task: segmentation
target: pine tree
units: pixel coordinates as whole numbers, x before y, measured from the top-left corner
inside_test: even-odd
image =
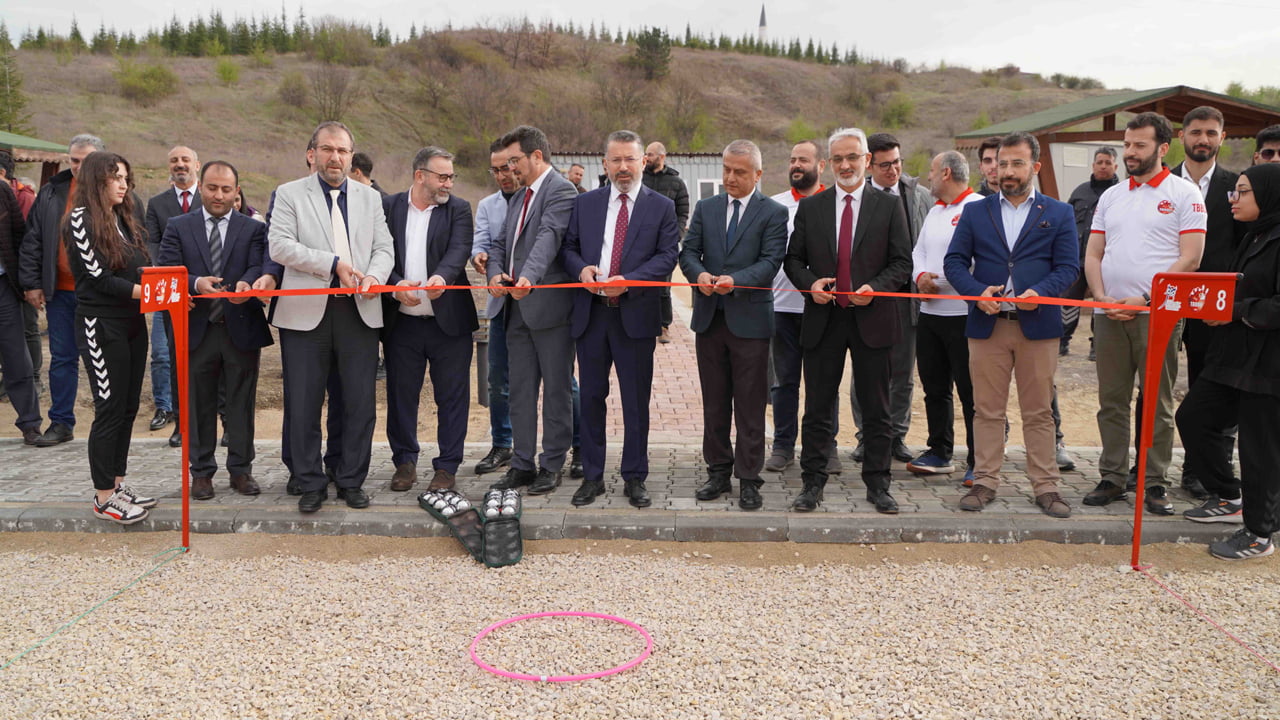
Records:
[[[0,19],[0,52],[7,52],[13,50],[14,46],[8,30],[7,25],[3,19]]]
[[[80,30],[75,16],[73,15],[70,32],[68,38],[70,44],[72,48],[73,52],[79,53],[86,48],[86,43]]]
[[[34,132],[29,125],[30,115],[24,111],[28,102],[22,91],[22,78],[17,66],[15,56],[11,50],[0,51],[0,129],[11,133],[28,134]]]

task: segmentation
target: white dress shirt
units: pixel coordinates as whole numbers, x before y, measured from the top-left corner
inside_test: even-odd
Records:
[[[424,210],[418,209],[410,199],[408,203],[405,233],[405,245],[404,278],[416,284],[423,284],[431,277],[427,263],[428,232],[433,211],[438,206],[433,202]],[[399,313],[416,316],[433,316],[434,312],[430,301],[423,290],[410,291],[423,302],[417,306],[400,305]]]
[[[727,195],[726,200],[727,200],[725,228],[727,233],[729,225],[732,221],[734,208],[732,203],[736,200],[740,202],[739,217],[739,224],[745,215],[747,207],[754,194],[754,189],[751,193],[741,198],[736,198],[731,195]]]
[[[602,248],[600,257],[596,265],[599,269],[598,279],[603,280],[609,276],[610,271],[617,220],[621,207],[621,194],[616,185],[611,184],[610,197],[607,208],[606,220],[602,235]],[[639,193],[641,183],[637,181],[626,195],[628,207],[628,228],[635,211],[635,206]]]

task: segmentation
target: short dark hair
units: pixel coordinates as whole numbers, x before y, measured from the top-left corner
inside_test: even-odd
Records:
[[[900,148],[900,143],[894,135],[887,133],[875,133],[868,136],[867,140],[868,142],[867,152],[874,154],[878,152],[886,152],[896,148]]]
[[[1021,145],[1027,145],[1030,149],[1032,157],[1032,163],[1038,162],[1040,157],[1040,146],[1038,141],[1034,136],[1029,133],[1021,131],[1017,131],[1004,136],[999,142],[997,152],[1001,149],[1015,147]]]
[[[540,150],[544,161],[549,164],[551,160],[551,146],[545,134],[538,128],[522,124],[506,134],[502,139],[502,147],[507,147],[514,143],[518,143],[522,152],[528,155]]]
[[[1264,144],[1271,143],[1280,142],[1280,124],[1276,124],[1263,129],[1257,134],[1256,139],[1255,152],[1260,151]]]
[[[1115,147],[1108,145],[1096,147],[1093,156],[1096,161],[1097,155],[1108,155],[1114,162],[1118,157],[1118,153]]]
[[[1173,137],[1172,127],[1167,118],[1157,113],[1151,112],[1144,112],[1136,115],[1127,123],[1126,129],[1135,130],[1145,127],[1151,127],[1155,134],[1157,144],[1166,144],[1171,142]]]
[[[13,156],[7,151],[0,150],[0,170],[3,170],[7,179],[11,181],[14,179],[15,167]]]
[[[990,149],[998,150],[1001,145],[1002,138],[999,136],[992,136],[983,140],[978,149],[978,156],[980,160],[986,151]]]
[[[331,120],[320,123],[315,129],[308,144],[308,150],[316,148],[319,134],[323,131],[330,130],[340,130],[346,133],[354,148],[354,136],[351,130],[344,124],[338,121]]]
[[[221,160],[212,160],[202,165],[200,172],[200,180],[202,184],[208,170],[213,167],[224,167],[230,170],[233,174],[237,187],[239,184],[239,179],[238,170],[232,164],[227,161]]]
[[[636,144],[639,148],[642,155],[645,150],[645,146],[640,136],[633,131],[623,129],[611,132],[607,137],[604,149],[607,153],[609,144],[615,142]]]
[[[357,152],[352,155],[351,168],[355,170],[359,170],[365,177],[370,177],[373,169],[373,162],[370,156],[363,152]]]
[[[506,145],[503,143],[504,137],[498,137],[491,142],[489,148],[490,155],[491,154],[499,152],[505,149]]]
[[[585,166],[579,163],[575,162],[571,164],[569,169],[578,168],[582,169],[585,173]]]
[[[438,157],[451,162],[454,158],[453,154],[437,146],[426,146],[419,150],[415,155],[412,166],[412,171],[427,170],[427,166],[431,159]]]
[[[1225,127],[1225,122],[1223,114],[1217,108],[1210,106],[1200,106],[1188,111],[1181,122],[1184,128],[1192,122],[1199,120],[1212,120],[1217,122],[1220,126]]]

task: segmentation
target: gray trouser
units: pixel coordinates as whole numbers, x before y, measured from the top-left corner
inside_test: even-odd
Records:
[[[1101,479],[1122,487],[1126,484],[1129,469],[1130,419],[1134,411],[1135,375],[1140,388],[1145,379],[1145,364],[1148,342],[1148,317],[1142,314],[1130,321],[1117,321],[1095,313],[1094,326],[1099,402],[1097,417],[1102,446],[1099,464]],[[1166,485],[1166,472],[1171,461],[1174,432],[1172,387],[1176,378],[1178,365],[1178,343],[1171,340],[1164,354],[1164,365],[1158,393],[1152,445],[1147,456],[1146,478],[1148,484]],[[1180,320],[1172,337],[1179,337],[1182,324]]]

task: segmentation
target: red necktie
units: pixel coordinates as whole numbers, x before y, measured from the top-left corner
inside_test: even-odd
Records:
[[[191,193],[185,190],[181,194],[181,205],[183,213],[187,213],[190,208],[190,202],[189,198]]]
[[[838,236],[837,277],[836,290],[840,292],[851,292],[851,259],[853,228],[852,196],[847,194],[844,198],[845,206],[842,212]],[[845,308],[850,304],[850,297],[846,295],[837,295],[836,301],[840,307]]]
[[[629,222],[629,215],[627,207],[627,195],[622,193],[619,197],[621,205],[616,222],[611,254],[609,277],[619,275],[624,244]]]
[[[533,192],[532,188],[528,188],[525,195],[516,234],[511,243],[511,253],[509,274],[514,274],[515,256],[515,247],[524,228],[527,212]]]

